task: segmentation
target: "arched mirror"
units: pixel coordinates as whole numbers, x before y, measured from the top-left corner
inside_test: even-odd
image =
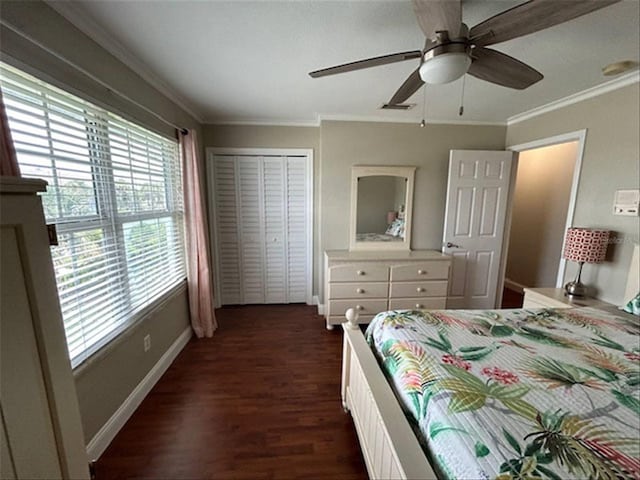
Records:
[[[350,250],[410,250],[413,190],[415,171],[415,167],[367,166],[353,166],[352,172],[350,239]]]

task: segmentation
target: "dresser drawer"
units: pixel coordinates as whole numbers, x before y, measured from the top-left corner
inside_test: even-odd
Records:
[[[344,317],[346,311],[350,308],[354,308],[362,315],[374,315],[380,312],[387,310],[387,299],[361,299],[339,300],[334,300],[330,299],[328,302],[328,307],[327,316],[340,316]]]
[[[387,282],[389,275],[389,267],[364,263],[362,264],[356,264],[336,265],[329,268],[328,277],[328,282]]]
[[[363,282],[363,283],[354,282],[352,283],[330,283],[328,299],[348,299],[371,298],[386,298],[388,295],[388,283]]]
[[[436,261],[438,262],[417,262],[412,264],[392,266],[391,269],[391,281],[417,281],[435,279],[447,279],[449,270],[449,262]]]
[[[414,282],[392,283],[390,289],[390,298],[424,297],[446,297],[447,293],[448,283],[447,281],[427,281],[423,282]]]
[[[442,298],[405,298],[391,299],[389,302],[389,310],[412,309],[446,309],[446,297]]]

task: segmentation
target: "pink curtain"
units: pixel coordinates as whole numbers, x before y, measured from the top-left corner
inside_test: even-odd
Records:
[[[204,198],[202,184],[202,174],[196,135],[195,130],[180,134],[183,159],[183,176],[187,249],[187,279],[191,324],[195,333],[198,338],[211,337],[217,326],[213,305],[214,301],[207,237],[207,221],[204,206]]]
[[[20,171],[9,127],[4,104],[1,91],[0,92],[0,176],[15,176],[20,177]]]

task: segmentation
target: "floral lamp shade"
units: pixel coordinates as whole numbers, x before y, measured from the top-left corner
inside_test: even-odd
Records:
[[[600,263],[604,261],[610,234],[609,230],[601,230],[585,228],[576,228],[575,227],[567,229],[563,254],[564,258],[571,261],[583,263]]]

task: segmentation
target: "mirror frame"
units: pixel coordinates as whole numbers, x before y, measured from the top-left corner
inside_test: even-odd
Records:
[[[412,166],[392,166],[358,165],[352,167],[351,194],[350,237],[350,245],[349,249],[352,251],[357,250],[410,250],[412,226],[412,213],[415,173],[416,167]],[[390,176],[406,178],[405,207],[405,236],[402,242],[395,242],[356,241],[358,190],[358,179],[368,176]]]

